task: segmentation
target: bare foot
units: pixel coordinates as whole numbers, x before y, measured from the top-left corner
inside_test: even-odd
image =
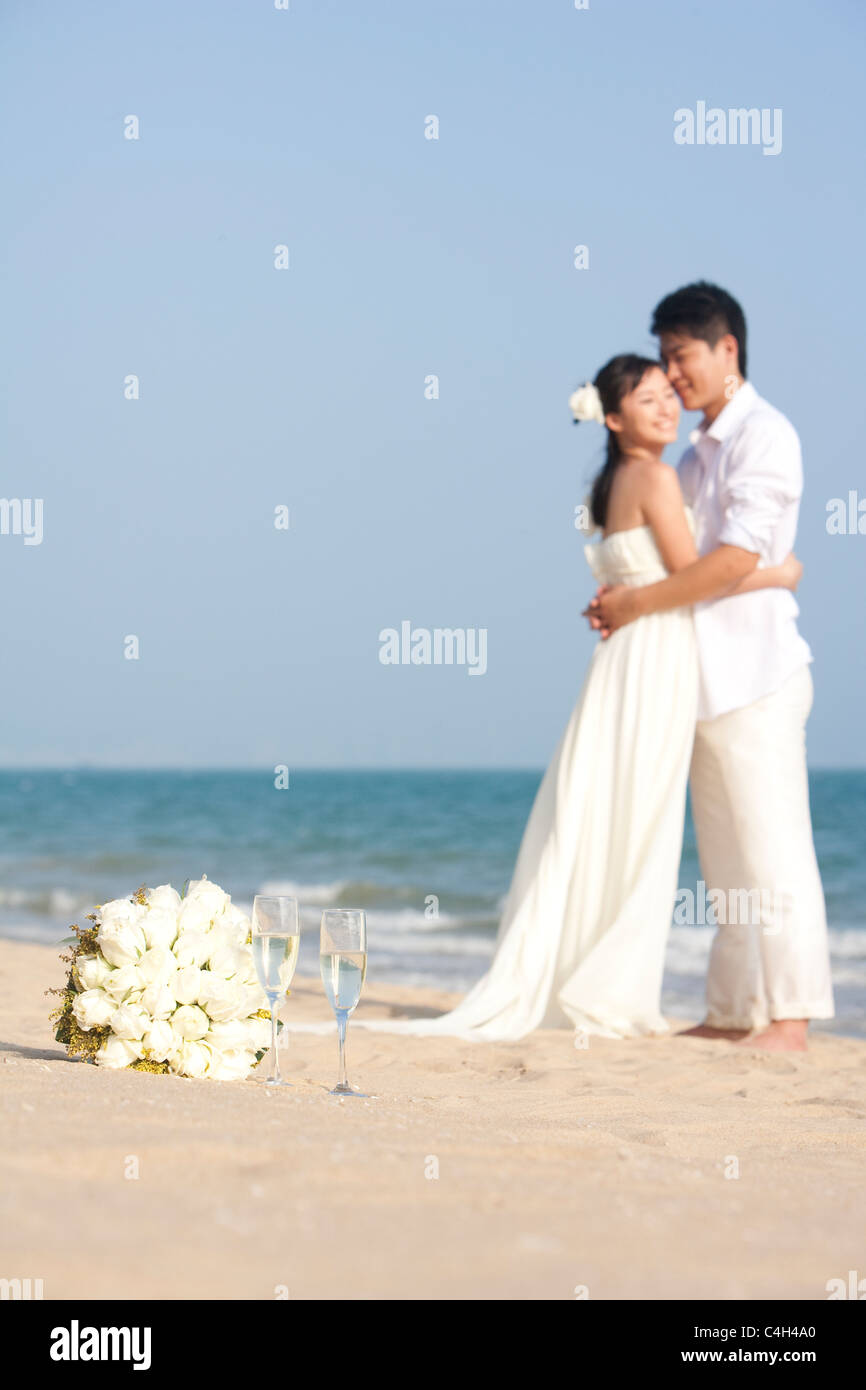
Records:
[[[808,1020],[804,1019],[773,1020],[765,1029],[741,1040],[737,1045],[769,1051],[807,1051],[807,1038]]]
[[[701,1024],[685,1030],[681,1030],[674,1036],[693,1036],[711,1038],[723,1038],[731,1040],[738,1040],[744,1038],[748,1033],[749,1029],[735,1029],[719,1028],[706,1024]]]

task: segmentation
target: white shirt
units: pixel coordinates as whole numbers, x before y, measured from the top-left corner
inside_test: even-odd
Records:
[[[698,552],[703,555],[723,543],[759,554],[759,567],[780,564],[794,546],[803,479],[800,444],[796,431],[784,415],[760,397],[751,384],[745,381],[714,421],[693,431],[678,470],[685,501],[693,508]],[[695,603],[694,614],[700,669],[699,719],[709,719],[752,703],[779,689],[794,672],[812,660],[811,650],[797,630],[798,606],[791,590],[767,589]]]

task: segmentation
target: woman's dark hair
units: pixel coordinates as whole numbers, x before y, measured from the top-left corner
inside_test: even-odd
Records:
[[[742,308],[736,299],[725,290],[706,281],[698,281],[681,288],[662,299],[654,311],[650,330],[656,337],[667,331],[684,333],[690,337],[702,339],[713,349],[721,337],[729,333],[735,337],[738,348],[738,368],[743,379],[747,377],[746,364],[746,321]]]
[[[604,414],[617,413],[623,398],[634,390],[649,370],[657,368],[663,370],[658,361],[635,354],[628,353],[615,356],[599,370],[594,383],[599,393]],[[608,504],[614,474],[621,457],[618,435],[607,428],[606,460],[602,468],[594,479],[591,494],[591,512],[594,523],[602,528],[606,526]]]

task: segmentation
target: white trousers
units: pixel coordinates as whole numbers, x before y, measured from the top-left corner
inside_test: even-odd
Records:
[[[811,673],[807,664],[773,693],[752,704],[697,724],[690,777],[692,803],[702,875],[718,924],[711,951],[707,983],[707,1022],[715,1027],[759,1029],[773,1019],[826,1019],[834,1016],[825,905],[812,834],[806,763],[805,725],[814,699]]]

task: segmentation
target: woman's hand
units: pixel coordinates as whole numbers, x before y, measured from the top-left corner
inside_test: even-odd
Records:
[[[791,591],[795,591],[802,577],[803,571],[803,566],[793,551],[785,559],[779,567],[780,584]]]
[[[803,573],[803,566],[792,551],[781,564],[764,568],[754,568],[737,583],[728,590],[725,596],[744,594],[761,589],[782,588],[792,592],[796,590]]]

